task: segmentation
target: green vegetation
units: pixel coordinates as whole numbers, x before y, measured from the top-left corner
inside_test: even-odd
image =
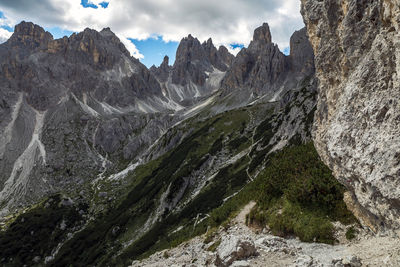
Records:
[[[2,266],[21,266],[25,265],[30,266],[34,264],[33,259],[38,256],[42,260],[47,256],[51,255],[52,250],[57,244],[65,239],[69,229],[78,226],[82,218],[78,210],[87,210],[87,205],[82,204],[70,206],[70,205],[61,205],[62,195],[54,195],[41,203],[22,214],[3,231],[0,232],[0,240],[1,262]]]
[[[272,120],[279,120],[273,124],[278,126],[281,120],[270,115],[256,128],[255,137],[266,147],[262,150],[253,149],[250,154],[250,158],[246,156],[220,170],[193,199],[189,199],[192,191],[185,181],[185,177],[198,170],[212,157],[228,149],[233,156],[251,145],[249,133],[246,129],[249,118],[249,110],[245,108],[220,114],[212,118],[201,121],[189,121],[187,125],[182,125],[183,129],[191,132],[179,145],[159,158],[139,167],[130,176],[131,181],[114,208],[107,211],[77,234],[62,247],[54,262],[54,266],[66,265],[70,262],[81,262],[87,265],[105,266],[111,264],[115,266],[124,266],[132,260],[146,257],[157,251],[176,246],[193,237],[224,224],[238,212],[242,206],[253,200],[258,203],[247,218],[250,224],[269,225],[274,233],[280,235],[297,235],[304,241],[314,241],[332,243],[333,239],[331,220],[339,220],[347,224],[355,220],[347,210],[342,200],[344,189],[334,178],[329,170],[320,160],[312,144],[300,144],[300,140],[279,152],[266,156],[272,147],[266,146],[273,135]],[[141,230],[158,206],[161,195],[170,187],[166,200],[170,202],[181,194],[180,202],[190,200],[185,207],[177,212],[172,212],[166,209],[152,226],[142,233]],[[246,171],[253,172],[262,162],[266,162],[266,167],[253,182],[247,184],[249,178]],[[134,239],[133,243],[124,249],[122,245]],[[210,235],[207,241],[212,242],[214,238]]]
[[[256,201],[257,205],[246,218],[247,223],[262,226],[268,225],[275,234],[283,236],[292,235],[299,236],[301,240],[334,243],[332,220],[338,220],[346,224],[354,222],[354,218],[346,208],[342,200],[344,189],[334,178],[329,170],[320,160],[311,142],[303,145],[300,136],[296,136],[289,141],[290,146],[278,152],[267,154],[271,151],[270,141],[283,119],[265,107],[255,106],[225,112],[208,119],[194,118],[189,119],[172,130],[159,142],[167,146],[174,135],[184,132],[186,136],[175,147],[158,158],[138,167],[134,172],[129,174],[123,186],[105,181],[92,191],[94,209],[99,206],[97,217],[91,221],[62,246],[51,266],[68,266],[72,263],[76,266],[125,266],[134,259],[141,259],[157,251],[176,246],[193,237],[208,232],[204,242],[210,244],[209,249],[216,249],[219,241],[215,235],[216,229],[221,226],[228,227],[230,219],[234,217],[242,207],[251,201]],[[74,222],[79,219],[65,207],[57,207],[46,209],[41,206],[36,211],[43,215],[34,227],[40,229],[39,223],[44,225],[43,240],[27,241],[27,244],[40,243],[30,257],[48,255],[47,250],[56,246],[64,236],[58,237],[56,227],[64,217],[69,222]],[[193,196],[194,185],[187,182],[193,173],[202,171],[209,162],[223,155],[230,158],[249,148],[253,141],[258,142],[249,153],[222,168]],[[249,115],[254,109],[264,109],[261,124],[253,131],[254,116]],[[185,204],[171,211],[167,207],[156,214],[162,197],[167,205],[177,201]],[[10,235],[16,240],[23,239],[28,230],[20,231],[18,227],[23,227],[19,223],[9,228],[17,235]],[[112,191],[118,198],[110,204],[98,194],[104,191]],[[16,255],[20,263],[29,263],[33,260],[15,250],[6,255]],[[5,248],[11,243],[14,249],[23,245],[10,240],[4,243],[0,232],[0,249]],[[265,169],[250,183],[248,173],[253,175],[265,165]],[[311,114],[307,119],[311,123],[313,118]],[[129,163],[124,161],[123,167]],[[27,217],[35,218],[32,214]]]
[[[268,224],[274,234],[282,236],[296,235],[303,241],[309,242],[314,241],[332,244],[334,242],[332,221],[338,220],[346,224],[355,222],[355,218],[347,209],[343,201],[344,188],[332,175],[330,170],[321,162],[317,153],[314,148],[312,143],[295,146],[286,148],[272,156],[267,167],[257,178],[253,184],[253,193],[258,204],[249,215],[249,223],[263,225]]]
[[[206,232],[207,224],[201,223],[193,226],[197,217],[201,218],[210,211],[222,205],[224,199],[230,196],[242,188],[248,181],[246,170],[248,158],[244,157],[235,163],[224,168],[178,213],[172,213],[166,208],[156,223],[144,233],[141,232],[149,217],[155,216],[154,212],[158,208],[160,196],[170,188],[165,201],[171,201],[182,194],[180,202],[188,200],[192,189],[187,186],[185,179],[193,172],[200,169],[210,156],[215,155],[225,148],[230,140],[242,139],[249,118],[247,110],[235,110],[220,114],[212,118],[202,121],[194,121],[196,130],[190,130],[191,134],[182,140],[179,145],[156,160],[138,168],[134,173],[130,174],[131,184],[126,186],[126,193],[121,196],[115,207],[104,212],[94,221],[88,224],[86,228],[78,233],[62,247],[53,264],[54,266],[67,265],[71,262],[80,262],[86,265],[95,264],[100,266],[110,264],[118,266],[126,265],[133,258],[143,257],[154,251],[177,245],[190,237]],[[230,146],[231,153],[238,153],[243,145],[235,145]],[[133,239],[137,239],[119,255],[122,250],[122,243],[129,242]],[[172,233],[179,225],[185,227],[180,231]],[[194,128],[190,124],[186,126],[189,130]]]
[[[218,247],[221,243],[221,240],[220,239],[216,241],[207,248],[207,251],[215,252]]]
[[[352,226],[348,228],[345,235],[348,240],[351,240],[355,238],[358,233],[358,231],[356,230],[354,226]]]

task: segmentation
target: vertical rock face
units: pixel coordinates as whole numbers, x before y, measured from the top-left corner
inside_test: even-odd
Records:
[[[218,89],[221,81],[232,62],[234,57],[226,48],[222,46],[217,50],[212,41],[211,38],[202,44],[199,40],[191,35],[182,39],[178,47],[176,54],[176,59],[174,65],[170,67],[165,57],[160,67],[152,67],[150,70],[157,78],[161,84],[165,96],[180,104],[187,106],[197,101],[196,99],[208,96]]]
[[[22,46],[26,49],[27,48],[35,49],[41,46],[44,48],[50,41],[54,41],[52,35],[48,32],[44,31],[44,29],[39,26],[34,24],[30,22],[22,22],[15,27],[14,33],[8,42],[12,45],[17,45]]]
[[[302,12],[315,55],[315,61],[320,91],[314,127],[314,138],[317,149],[323,159],[331,168],[338,179],[348,187],[352,194],[350,206],[359,207],[357,213],[364,224],[375,230],[385,226],[398,228],[400,224],[400,78],[400,5],[399,1],[377,0],[302,0]]]
[[[162,63],[158,68],[153,65],[150,69],[150,70],[158,79],[161,83],[163,83],[167,81],[171,70],[171,66],[169,66],[169,57],[167,56],[165,56]]]
[[[235,59],[232,65],[233,66],[227,73],[223,81],[222,87],[228,91],[234,88],[252,88],[254,92],[259,95],[263,94],[268,90],[272,91],[271,87],[278,84],[278,80],[283,81],[287,75],[288,65],[285,55],[279,50],[278,46],[271,41],[271,36],[268,24],[265,23],[255,30],[252,42],[250,43],[248,48],[241,50]]]
[[[299,73],[306,74],[310,74],[315,72],[314,62],[314,58],[313,49],[307,37],[306,28],[301,29],[301,30],[294,32],[290,39],[290,53],[289,58],[292,71]]]
[[[295,32],[291,38],[290,48],[291,52],[289,56],[284,55],[272,41],[269,25],[265,23],[254,31],[253,39],[247,48],[243,48],[234,59],[232,65],[228,70],[221,84],[221,92],[220,96],[224,99],[228,106],[237,106],[246,103],[250,103],[261,97],[266,101],[274,102],[280,99],[289,90],[298,86],[300,81],[307,77],[310,78],[314,75],[315,70],[314,65],[314,54],[305,29]]]

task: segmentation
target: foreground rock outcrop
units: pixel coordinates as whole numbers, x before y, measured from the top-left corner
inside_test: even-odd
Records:
[[[249,258],[249,257],[257,255],[257,251],[254,242],[249,238],[245,236],[225,236],[222,241],[217,250],[217,257],[215,262],[216,266],[224,267],[229,266],[235,261]]]
[[[349,267],[372,266],[398,266],[400,263],[400,242],[398,236],[377,236],[373,237],[362,230],[358,237],[351,241],[341,238],[341,242],[335,246],[317,243],[305,243],[293,238],[287,239],[271,235],[265,228],[262,232],[248,227],[244,223],[244,216],[249,210],[247,205],[227,228],[220,227],[212,242],[207,243],[207,236],[203,236],[197,237],[174,248],[155,253],[148,258],[141,261],[134,261],[130,267],[146,266],[150,267],[175,266],[219,266],[219,250],[227,248],[226,243],[221,242],[216,251],[211,250],[215,243],[222,239],[227,240],[238,240],[238,242],[246,242],[253,244],[257,253],[240,260],[236,258],[229,266],[257,266],[262,267],[267,266],[282,267],[280,266],[303,267]]]
[[[400,54],[400,5],[399,1],[375,0],[302,0],[302,11],[315,56],[315,61],[320,90],[317,110],[315,118],[314,138],[316,147],[323,160],[333,170],[334,174],[351,192],[347,198],[349,205],[363,223],[375,231],[386,226],[394,228],[400,227],[400,68],[399,60]]]

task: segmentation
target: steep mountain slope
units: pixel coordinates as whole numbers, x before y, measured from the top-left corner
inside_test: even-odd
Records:
[[[283,108],[277,104],[261,104],[250,107],[229,111],[206,119],[201,114],[173,128],[156,144],[155,149],[161,149],[171,142],[175,143],[172,150],[142,166],[138,167],[126,177],[124,190],[108,191],[107,195],[121,197],[106,206],[97,219],[91,222],[62,246],[51,264],[55,266],[78,262],[84,265],[125,265],[131,260],[182,241],[196,234],[204,232],[213,221],[208,220],[208,214],[236,194],[263,169],[270,152],[281,147],[286,143],[302,142],[300,136],[304,135],[309,140],[310,136],[307,130],[311,125],[315,102],[315,85],[306,83],[303,88],[294,89],[292,94],[297,95],[295,102]],[[107,181],[115,187],[119,181]],[[99,193],[106,189],[108,185],[100,187]],[[286,131],[290,132],[288,137],[280,134]],[[293,129],[288,129],[286,125],[292,125]],[[297,114],[293,118],[290,114]]]
[[[233,105],[226,105],[226,99],[218,92],[199,104],[170,116],[167,109],[158,114],[133,112],[118,113],[113,110],[123,111],[116,100],[96,97],[96,86],[87,87],[86,97],[79,91],[66,90],[71,96],[59,104],[49,107],[44,120],[44,131],[35,135],[33,151],[41,157],[41,142],[46,153],[46,167],[49,177],[59,177],[60,186],[50,192],[59,192],[67,186],[72,190],[54,196],[26,209],[24,213],[6,219],[0,240],[0,247],[4,249],[3,262],[11,266],[46,264],[52,266],[67,266],[71,264],[85,266],[128,265],[132,260],[148,255],[154,251],[175,245],[224,222],[237,207],[237,196],[253,181],[264,181],[265,171],[276,152],[287,146],[297,146],[311,140],[311,130],[317,95],[312,52],[304,30],[293,35],[291,56],[285,57],[271,42],[268,27],[265,25],[255,31],[255,37],[249,49],[236,57],[226,73],[234,73],[246,53],[257,60],[243,86],[234,85],[229,92],[226,82],[222,90],[232,96],[240,90],[250,97],[264,81],[268,84],[258,92],[260,97],[251,103],[246,99]],[[164,89],[166,76],[171,82],[175,70],[182,83],[208,81],[202,74],[230,63],[230,57],[222,47],[217,51],[210,41],[202,45],[190,36],[183,41],[180,52],[191,67],[183,68],[181,60],[170,68],[167,57],[159,68],[151,68],[162,86],[155,86],[145,99],[131,99],[132,103],[153,103],[147,99],[159,98],[163,104],[173,99]],[[141,75],[131,80],[133,86],[146,81],[144,88],[155,79],[144,67]],[[309,143],[306,149],[298,148],[314,158],[306,164],[319,160]],[[28,58],[34,58],[44,54],[43,65],[51,56],[35,50]],[[96,65],[86,58],[89,63],[78,63],[98,74]],[[112,112],[105,114],[96,103],[105,101]],[[275,55],[283,60],[286,70],[276,69]],[[43,177],[43,171],[30,172],[28,182],[34,177]],[[277,208],[285,196],[279,195],[273,207]],[[51,151],[59,157],[50,162]],[[33,233],[48,233],[47,239]],[[102,34],[87,30],[103,40]],[[271,74],[264,78],[264,67]],[[310,240],[320,234],[313,231]],[[111,78],[100,82],[116,82]],[[213,91],[203,91],[206,97]],[[186,101],[196,96],[188,94]],[[323,223],[330,224],[324,216]],[[125,90],[125,86],[114,90]],[[19,237],[24,237],[23,245]]]
[[[8,41],[0,46],[0,186],[0,214],[7,214],[8,210],[37,200],[44,195],[66,189],[72,189],[96,178],[106,167],[111,169],[121,164],[121,159],[127,161],[132,160],[149,146],[172,122],[173,118],[168,115],[181,107],[163,96],[160,85],[154,76],[137,60],[131,57],[119,39],[107,28],[99,32],[88,29],[71,37],[54,40],[51,35],[40,27],[31,23],[23,22],[15,27],[14,33]]]
[[[1,112],[0,163],[3,186],[0,194],[3,214],[7,214],[20,204],[18,212],[0,219],[0,262],[7,266],[126,266],[159,250],[174,246],[197,235],[207,232],[211,235],[246,203],[254,201],[255,205],[248,216],[249,223],[263,227],[268,225],[277,236],[297,235],[302,241],[335,242],[333,220],[351,224],[354,220],[342,200],[344,189],[332,176],[330,171],[320,160],[311,141],[311,129],[316,108],[317,88],[312,50],[304,28],[292,35],[290,56],[283,55],[272,41],[267,23],[256,29],[252,43],[234,58],[223,46],[217,50],[210,39],[202,44],[190,35],[181,41],[174,66],[170,66],[167,56],[159,68],[152,67],[150,71],[127,53],[126,49],[109,29],[98,32],[88,29],[71,37],[55,40],[39,26],[24,22],[17,26],[14,34],[6,44],[0,46]],[[210,235],[211,247],[219,245]]]
[[[347,198],[348,204],[363,223],[375,231],[385,227],[396,228],[400,227],[400,153],[400,114],[399,101],[400,97],[399,62],[399,26],[400,6],[398,1],[370,0],[361,1],[351,0],[338,1],[334,0],[302,0],[302,11],[316,58],[316,66],[320,89],[317,112],[315,119],[314,138],[317,149],[326,164],[334,171],[334,175],[352,192]]]

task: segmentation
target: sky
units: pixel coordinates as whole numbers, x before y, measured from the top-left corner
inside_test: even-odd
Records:
[[[38,24],[53,34],[54,38],[60,38],[83,30],[87,27],[98,30],[108,27],[118,36],[133,56],[139,59],[147,66],[160,65],[165,55],[170,56],[170,65],[174,62],[176,50],[182,38],[191,34],[196,37],[202,42],[211,37],[215,46],[224,45],[234,54],[248,45],[252,38],[254,29],[266,22],[270,25],[273,42],[277,43],[282,52],[289,53],[289,43],[290,37],[295,30],[301,29],[304,25],[300,12],[300,0],[171,0],[29,0],[0,0],[0,43],[6,41],[11,35],[15,25],[24,20]]]

